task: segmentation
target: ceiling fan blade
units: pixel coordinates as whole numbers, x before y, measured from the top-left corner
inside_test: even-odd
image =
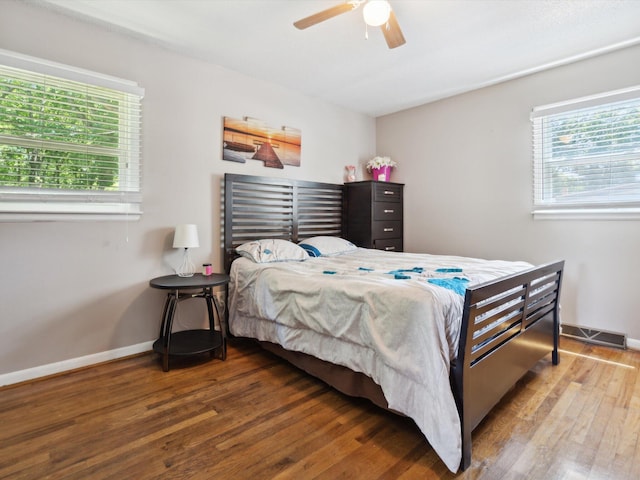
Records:
[[[405,39],[398,23],[395,14],[391,10],[389,18],[386,24],[381,25],[382,32],[389,48],[392,49],[400,46],[406,43]]]
[[[294,26],[299,29],[305,29],[316,24],[352,10],[356,7],[350,3],[343,3],[317,13],[294,22]]]

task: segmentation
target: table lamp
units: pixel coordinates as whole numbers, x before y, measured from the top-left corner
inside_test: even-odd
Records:
[[[175,229],[173,245],[174,248],[184,248],[183,262],[176,271],[177,275],[181,277],[190,277],[194,275],[195,271],[195,266],[190,258],[189,249],[199,247],[197,227],[195,224],[183,224],[177,226]]]

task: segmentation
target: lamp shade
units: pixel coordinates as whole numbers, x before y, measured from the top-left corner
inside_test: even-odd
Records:
[[[173,248],[192,248],[199,247],[199,242],[197,228],[196,224],[184,224],[176,226],[174,235]]]
[[[387,0],[370,0],[363,6],[363,16],[366,24],[370,26],[380,26],[387,22],[391,12],[391,8]]]

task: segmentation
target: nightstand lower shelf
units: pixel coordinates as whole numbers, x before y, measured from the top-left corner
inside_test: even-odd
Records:
[[[170,334],[169,355],[195,355],[210,352],[223,346],[223,340],[221,332],[217,330],[211,331],[207,329],[190,330],[175,332]],[[153,349],[156,353],[164,354],[164,336],[154,342]]]

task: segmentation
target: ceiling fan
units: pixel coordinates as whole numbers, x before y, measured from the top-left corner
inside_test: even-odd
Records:
[[[302,30],[339,15],[356,9],[364,4],[363,13],[365,24],[369,26],[380,26],[387,44],[390,49],[398,47],[406,43],[406,42],[391,6],[387,0],[349,0],[344,3],[329,8],[294,22],[295,27]]]

